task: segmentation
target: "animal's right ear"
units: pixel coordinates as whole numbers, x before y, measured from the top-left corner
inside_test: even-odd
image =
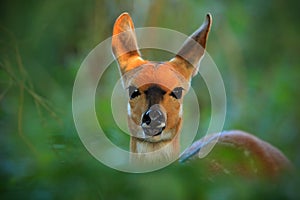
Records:
[[[114,25],[113,31],[112,42],[112,50],[114,55],[117,60],[121,73],[124,74],[132,69],[133,69],[147,62],[143,60],[140,55],[137,44],[135,31],[134,30],[134,25],[130,16],[128,13],[122,13],[117,19]]]

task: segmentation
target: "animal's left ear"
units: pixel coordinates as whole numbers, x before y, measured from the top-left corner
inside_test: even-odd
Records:
[[[182,47],[177,54],[170,62],[178,72],[179,72],[188,80],[189,80],[196,74],[198,70],[198,66],[201,59],[204,54],[207,40],[210,29],[212,22],[212,18],[210,14],[207,14],[206,18],[204,22],[201,27],[192,34],[185,42]]]
[[[120,69],[121,73],[124,74],[134,68],[139,66],[145,62],[141,57],[138,48],[136,38],[136,34],[135,34],[133,21],[128,13],[122,13],[118,18],[115,23],[113,30],[112,45],[112,50],[114,55],[118,62]]]

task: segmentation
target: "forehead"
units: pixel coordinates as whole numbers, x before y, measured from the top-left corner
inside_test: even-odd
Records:
[[[132,85],[139,88],[145,88],[145,89],[152,85],[157,85],[167,91],[172,90],[176,87],[182,87],[186,89],[190,88],[189,87],[189,82],[185,80],[185,78],[178,72],[173,68],[171,64],[165,63],[158,63],[150,62],[152,63],[147,63],[137,68],[133,75],[132,73],[129,79],[128,84],[128,85]]]

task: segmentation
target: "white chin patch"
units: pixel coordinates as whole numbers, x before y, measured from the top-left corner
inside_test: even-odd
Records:
[[[145,141],[153,142],[157,142],[169,140],[171,139],[172,134],[169,132],[161,131],[163,132],[159,135],[155,136],[148,136],[144,134],[144,137],[142,137],[146,140]]]

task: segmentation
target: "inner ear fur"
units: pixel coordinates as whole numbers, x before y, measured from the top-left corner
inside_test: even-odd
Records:
[[[180,50],[179,51],[176,55],[169,63],[188,80],[192,78],[197,72],[199,67],[199,63],[205,52],[206,44],[211,26],[212,22],[212,19],[211,14],[208,13],[203,23],[200,28],[195,31],[184,43]]]
[[[147,61],[144,61],[141,57],[138,47],[136,39],[136,34],[135,34],[133,21],[128,13],[122,13],[117,19],[114,25],[113,31],[112,44],[112,51],[114,56],[117,60],[121,73],[123,74],[134,68],[139,66],[145,63]]]

